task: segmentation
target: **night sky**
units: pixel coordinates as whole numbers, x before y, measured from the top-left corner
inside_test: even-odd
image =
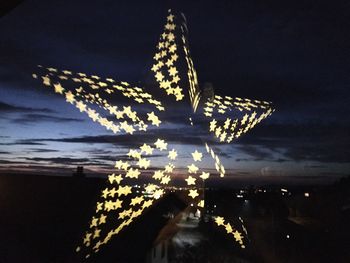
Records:
[[[90,175],[104,174],[113,169],[114,161],[125,156],[127,150],[138,142],[142,143],[142,135],[136,135],[134,140],[122,135],[115,135],[92,121],[54,92],[45,88],[31,77],[38,64],[142,84],[149,77],[153,54],[169,8],[181,11],[186,14],[191,52],[201,87],[205,83],[212,83],[216,94],[271,101],[276,111],[268,118],[230,145],[221,149],[223,162],[232,180],[246,180],[253,182],[264,180],[293,183],[329,181],[349,174],[350,164],[350,109],[348,105],[350,97],[350,76],[348,71],[350,58],[350,4],[345,1],[258,1],[85,1],[59,1],[27,0],[0,19],[0,173],[19,172],[70,175],[73,168],[82,164]],[[182,146],[183,152],[191,152],[194,143],[177,133],[172,143]],[[158,131],[168,136],[181,125],[181,120],[173,117],[165,130]],[[186,165],[186,158],[184,154],[182,162]]]

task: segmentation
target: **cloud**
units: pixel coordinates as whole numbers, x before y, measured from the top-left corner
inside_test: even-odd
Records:
[[[43,153],[56,152],[60,152],[57,150],[52,149],[38,148],[32,148],[27,150],[31,151],[30,152],[39,153]]]
[[[324,165],[310,165],[306,164],[308,165],[304,165],[305,170],[306,169],[310,168],[313,169],[328,168],[328,166]]]
[[[21,115],[20,117],[12,119],[12,122],[19,124],[25,124],[43,122],[54,122],[58,123],[73,122],[83,122],[83,120],[81,119],[73,118],[59,117],[50,115],[38,114],[24,114],[26,115]]]
[[[240,144],[235,148],[237,149],[242,153],[251,157],[252,158],[235,158],[236,162],[250,162],[265,161],[281,163],[291,161],[287,159],[280,157],[275,157],[277,156],[281,156],[281,155],[277,150],[277,155],[275,150],[274,152],[264,145],[240,145]]]
[[[282,163],[290,161],[291,160],[289,160],[282,158],[278,158],[274,160],[275,162]]]
[[[18,161],[16,160],[17,161],[6,160],[0,160],[0,164],[8,164],[12,165],[21,164],[28,164],[25,162]]]
[[[131,157],[125,154],[126,155],[103,155],[93,156],[92,159],[95,160],[111,161],[124,160],[130,160],[131,158]],[[154,154],[146,157],[148,159],[162,157],[167,156],[164,154],[165,155],[158,154]]]
[[[269,150],[273,156],[279,156],[280,161],[294,161],[298,162],[305,161],[316,161],[326,163],[330,162],[341,163],[346,163],[350,162],[350,148],[348,147],[350,143],[350,135],[346,132],[350,129],[350,125],[346,123],[328,123],[309,122],[305,123],[297,123],[293,124],[287,123],[281,123],[262,125],[252,130],[249,135],[246,135],[236,141],[236,144],[240,149],[253,156],[259,158],[272,157],[268,155]]]
[[[35,157],[27,157],[23,159],[34,162],[45,162],[57,164],[72,165],[81,164],[88,165],[97,164],[101,164],[100,162],[96,161],[91,162],[91,160],[87,158],[76,158],[58,157],[45,158]]]
[[[34,141],[29,140],[31,139],[26,139],[22,140],[18,140],[14,142],[4,143],[0,143],[0,145],[6,146],[23,145],[38,145],[36,146],[42,145],[46,145],[45,143]]]
[[[4,113],[19,112],[41,112],[50,113],[54,113],[54,111],[50,109],[46,108],[36,108],[19,106],[11,105],[0,101],[0,112]]]
[[[169,143],[179,144],[186,145],[204,145],[203,139],[195,133],[196,131],[191,132],[191,131],[179,129],[161,129],[157,130],[151,130],[146,133],[135,133],[132,135],[127,134],[113,135],[82,136],[80,137],[52,138],[29,139],[17,141],[20,143],[33,143],[40,142],[38,143],[51,142],[81,143],[92,144],[101,144],[99,143],[113,144],[127,148],[132,148],[141,146],[144,143],[153,144],[158,138],[165,139]],[[211,135],[206,141],[211,144],[216,144]]]
[[[271,159],[273,158],[272,153],[265,148],[261,146],[247,145],[241,145],[237,147],[240,151],[250,156],[255,157],[255,160],[262,160]]]
[[[347,130],[350,130],[350,126],[346,124],[308,123],[299,124],[281,123],[272,123],[265,125],[261,124],[247,134],[233,142],[234,147],[229,146],[220,152],[228,158],[232,158],[238,151],[247,155],[250,157],[237,158],[236,161],[260,161],[264,160],[281,163],[286,162],[293,161],[297,162],[308,161],[344,163],[350,162],[350,149],[348,146],[350,142],[350,135],[345,134]],[[19,140],[13,144],[44,144],[48,142],[83,143],[81,144],[109,144],[124,148],[136,148],[144,143],[153,144],[157,138],[166,139],[168,143],[184,145],[204,145],[204,140],[215,147],[220,145],[214,139],[211,135],[207,137],[202,136],[202,132],[195,129],[190,130],[182,129],[168,129],[150,130],[146,133],[136,133],[132,135],[125,134],[115,135],[104,135],[57,138],[46,138]],[[101,154],[107,158],[112,152],[103,152],[97,151],[90,154]]]
[[[285,171],[286,172],[284,169],[276,168],[269,166],[267,166],[260,169],[260,175],[263,176],[281,176],[285,175]]]

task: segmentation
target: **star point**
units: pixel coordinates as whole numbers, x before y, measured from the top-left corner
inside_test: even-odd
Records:
[[[196,178],[195,178],[191,176],[190,176],[186,179],[185,180],[187,183],[187,185],[195,185]]]
[[[151,121],[152,125],[154,125],[158,127],[159,127],[160,123],[161,125],[161,121],[158,117],[158,116],[155,115],[153,111],[151,113],[147,113],[148,117],[147,120]]]
[[[168,149],[167,148],[167,144],[164,140],[160,139],[156,139],[158,140],[154,143],[157,149],[161,150],[160,151]]]
[[[65,90],[61,85],[60,83],[56,83],[58,84],[54,84],[54,89],[56,93],[63,94],[64,90]]]
[[[192,153],[193,160],[196,161],[201,161],[202,159],[203,154],[202,153],[197,151],[196,149],[195,152]]]
[[[210,175],[210,174],[206,172],[202,172],[202,173],[199,177],[203,179],[204,180],[208,179]]]
[[[140,172],[138,169],[135,169],[131,168],[127,171],[126,176],[127,177],[131,178],[135,178],[137,179],[141,173]]]
[[[168,158],[171,160],[175,160],[178,154],[177,153],[175,149],[171,149],[173,150],[169,151]]]
[[[189,193],[188,196],[192,197],[194,199],[198,196],[199,196],[198,192],[195,188],[195,190],[191,189],[190,191],[189,189]]]
[[[218,216],[216,217],[215,218],[215,223],[219,226],[224,225],[224,218],[219,216]]]
[[[188,168],[188,172],[191,174],[192,173],[196,174],[199,169],[196,165],[192,164],[188,166],[187,165]]]
[[[151,155],[153,152],[153,148],[149,145],[144,143],[140,148],[141,150],[141,152],[143,152],[147,155]]]

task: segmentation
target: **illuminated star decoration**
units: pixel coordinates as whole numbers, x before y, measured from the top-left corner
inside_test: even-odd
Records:
[[[150,127],[157,128],[163,125],[162,119],[168,111],[166,100],[170,100],[174,103],[182,103],[191,106],[190,125],[194,127],[196,119],[206,123],[208,135],[213,135],[216,144],[230,143],[254,127],[273,112],[270,102],[246,99],[219,95],[205,96],[199,88],[197,76],[190,54],[187,38],[187,27],[184,16],[180,14],[176,18],[170,10],[154,56],[151,72],[154,76],[157,92],[151,91],[124,81],[117,81],[112,78],[107,78],[48,67],[39,66],[39,73],[32,74],[33,78],[41,80],[44,86],[53,88],[54,92],[63,96],[67,102],[73,105],[81,112],[114,134],[130,134],[148,132]],[[208,141],[203,141],[205,148],[201,149],[194,149],[188,157],[178,149],[171,147],[164,138],[154,138],[153,142],[144,143],[137,148],[128,150],[128,160],[116,160],[115,165],[115,172],[109,175],[106,186],[101,192],[100,198],[96,205],[95,212],[82,239],[82,244],[77,247],[76,252],[85,251],[85,258],[90,257],[92,252],[97,252],[125,227],[129,225],[157,200],[166,193],[176,169],[181,168],[176,162],[181,155],[192,160],[186,167],[187,174],[184,179],[187,186],[188,197],[203,209],[205,200],[200,199],[201,194],[199,184],[210,177],[210,173],[203,170],[203,159],[205,155],[212,159],[216,171],[221,177],[225,176],[225,169],[218,155]],[[218,216],[215,220],[216,224],[225,228],[227,234],[232,235],[235,241],[244,249],[243,232],[247,233],[241,220],[243,231],[239,231],[223,218]],[[168,162],[162,167],[156,170],[152,170],[151,157],[163,154],[168,158]],[[152,174],[149,183],[140,188],[139,177],[148,172]],[[115,96],[123,98],[129,102],[116,104],[111,101]],[[147,111],[138,111],[138,104],[142,105]],[[184,66],[184,70],[180,66],[180,60]]]

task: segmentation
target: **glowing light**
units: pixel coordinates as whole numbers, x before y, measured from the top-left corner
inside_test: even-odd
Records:
[[[229,223],[225,223],[225,221],[224,217],[218,216],[214,218],[217,225],[217,226],[225,228],[226,233],[233,236],[236,242],[237,242],[240,244],[241,248],[245,248],[244,242],[243,241],[243,237],[242,233],[237,230],[238,229],[233,228],[231,224]],[[241,222],[243,223],[242,220]]]
[[[195,185],[196,178],[195,178],[191,176],[190,176],[186,179],[185,179],[188,185]]]
[[[171,160],[175,160],[177,156],[177,152],[173,149],[170,151],[169,152],[168,158]]]
[[[212,98],[206,98],[202,97],[199,87],[197,74],[190,53],[187,37],[187,27],[185,22],[172,14],[170,10],[154,56],[151,71],[163,97],[159,99],[147,92],[145,88],[139,87],[124,81],[117,81],[111,78],[103,78],[99,76],[48,67],[38,66],[39,73],[32,74],[33,78],[42,81],[43,86],[53,88],[54,92],[64,97],[67,102],[73,105],[81,112],[85,114],[91,119],[115,134],[124,133],[132,135],[136,132],[148,132],[149,127],[162,127],[161,112],[168,110],[163,100],[164,96],[173,100],[178,103],[187,99],[191,105],[193,113],[204,117],[209,132],[216,138],[218,143],[230,143],[251,129],[274,111],[270,102],[216,95]],[[200,164],[203,160],[203,153],[196,149],[192,149],[191,155],[187,156],[178,149],[168,149],[168,142],[161,138],[155,138],[153,143],[145,143],[138,148],[129,150],[127,155],[131,160],[126,161],[120,160],[115,161],[115,173],[108,175],[107,186],[100,192],[100,199],[96,204],[95,213],[89,223],[88,229],[84,234],[81,245],[76,248],[77,252],[85,251],[85,257],[89,258],[92,252],[98,252],[101,246],[105,245],[116,235],[130,224],[158,199],[166,193],[168,184],[172,181],[172,176],[177,168],[174,163],[178,156],[192,158],[194,163],[187,166],[189,176],[186,179],[188,195],[193,205],[204,208],[204,200],[199,200],[198,177],[205,181],[211,174],[202,170]],[[137,183],[143,172],[149,170],[152,166],[151,157],[165,152],[169,162],[154,172],[151,178],[152,182],[139,189]],[[222,217],[216,217],[215,222],[218,226],[224,227],[226,232],[230,235],[244,248],[243,235]],[[215,168],[221,177],[225,176],[225,169],[218,154],[205,142],[206,153],[215,161]],[[125,98],[129,102],[116,104],[111,102],[112,95],[118,95]],[[147,112],[136,111],[135,105],[141,104],[148,108]],[[195,119],[189,116],[190,124],[194,127]],[[181,64],[187,65],[186,71],[181,71]]]
[[[196,189],[192,189],[190,190],[189,191],[188,197],[189,196],[193,198],[193,199],[197,197],[198,195],[199,197],[198,191]]]
[[[199,177],[203,179],[204,180],[208,179],[210,175],[210,174],[206,172],[202,172],[202,173]]]
[[[192,153],[193,159],[195,161],[201,161],[202,159],[203,154],[199,152],[196,150],[194,150],[196,151]]]

